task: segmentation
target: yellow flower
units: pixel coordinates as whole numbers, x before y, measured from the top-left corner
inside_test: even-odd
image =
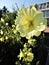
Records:
[[[12,25],[13,29],[15,26],[16,25]]]
[[[34,54],[30,52],[27,54],[27,56],[26,61],[31,62],[34,58]]]
[[[35,44],[36,40],[34,39],[30,39],[29,38],[28,43],[33,46]]]
[[[8,23],[5,24],[8,25]]]
[[[2,18],[1,17],[1,21],[4,22],[4,19]]]
[[[0,34],[1,32],[1,35],[3,35],[3,31],[1,30]]]
[[[7,41],[8,37],[8,36],[6,36],[5,38]]]
[[[1,42],[4,42],[4,38],[2,36],[0,39]]]
[[[27,43],[25,43],[24,45],[25,49],[27,47]]]
[[[24,8],[24,7],[18,12],[18,16],[16,20],[15,19],[16,29],[21,33],[19,34],[23,37],[26,37],[28,39],[32,37],[30,36],[35,36],[33,35],[38,36],[41,34],[41,31],[45,30],[46,26],[46,21],[44,17],[43,18],[43,13],[36,10],[37,9],[33,6],[32,8],[28,7],[30,8]],[[41,25],[41,23],[42,23],[42,24]]]
[[[22,51],[21,52],[21,48],[20,50],[19,59],[21,60],[22,57],[24,57],[24,55]]]
[[[17,30],[13,30],[13,33],[16,34],[17,32]]]

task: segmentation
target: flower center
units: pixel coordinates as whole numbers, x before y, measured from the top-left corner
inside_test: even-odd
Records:
[[[31,22],[30,20],[29,27],[32,26],[33,26],[32,20]]]

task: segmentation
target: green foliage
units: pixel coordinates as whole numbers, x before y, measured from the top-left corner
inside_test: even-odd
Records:
[[[14,42],[15,38],[18,42],[20,38],[20,37],[17,31],[16,29],[15,31],[16,28],[14,24],[10,26],[13,26],[11,27],[10,28],[8,21],[6,23],[3,18],[2,20],[1,18],[0,25],[0,41],[5,42],[3,41],[10,39],[8,38],[13,39]]]

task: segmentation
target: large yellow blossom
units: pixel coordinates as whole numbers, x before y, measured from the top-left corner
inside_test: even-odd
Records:
[[[30,36],[35,36],[33,35],[38,36],[39,36],[41,32],[41,31],[45,30],[46,22],[45,18],[43,17],[43,13],[36,10],[37,9],[33,6],[32,8],[28,7],[28,8],[23,7],[20,11],[19,9],[18,15],[16,21],[15,19],[16,29],[21,33],[19,34],[23,37],[26,37],[28,39],[32,37]]]

